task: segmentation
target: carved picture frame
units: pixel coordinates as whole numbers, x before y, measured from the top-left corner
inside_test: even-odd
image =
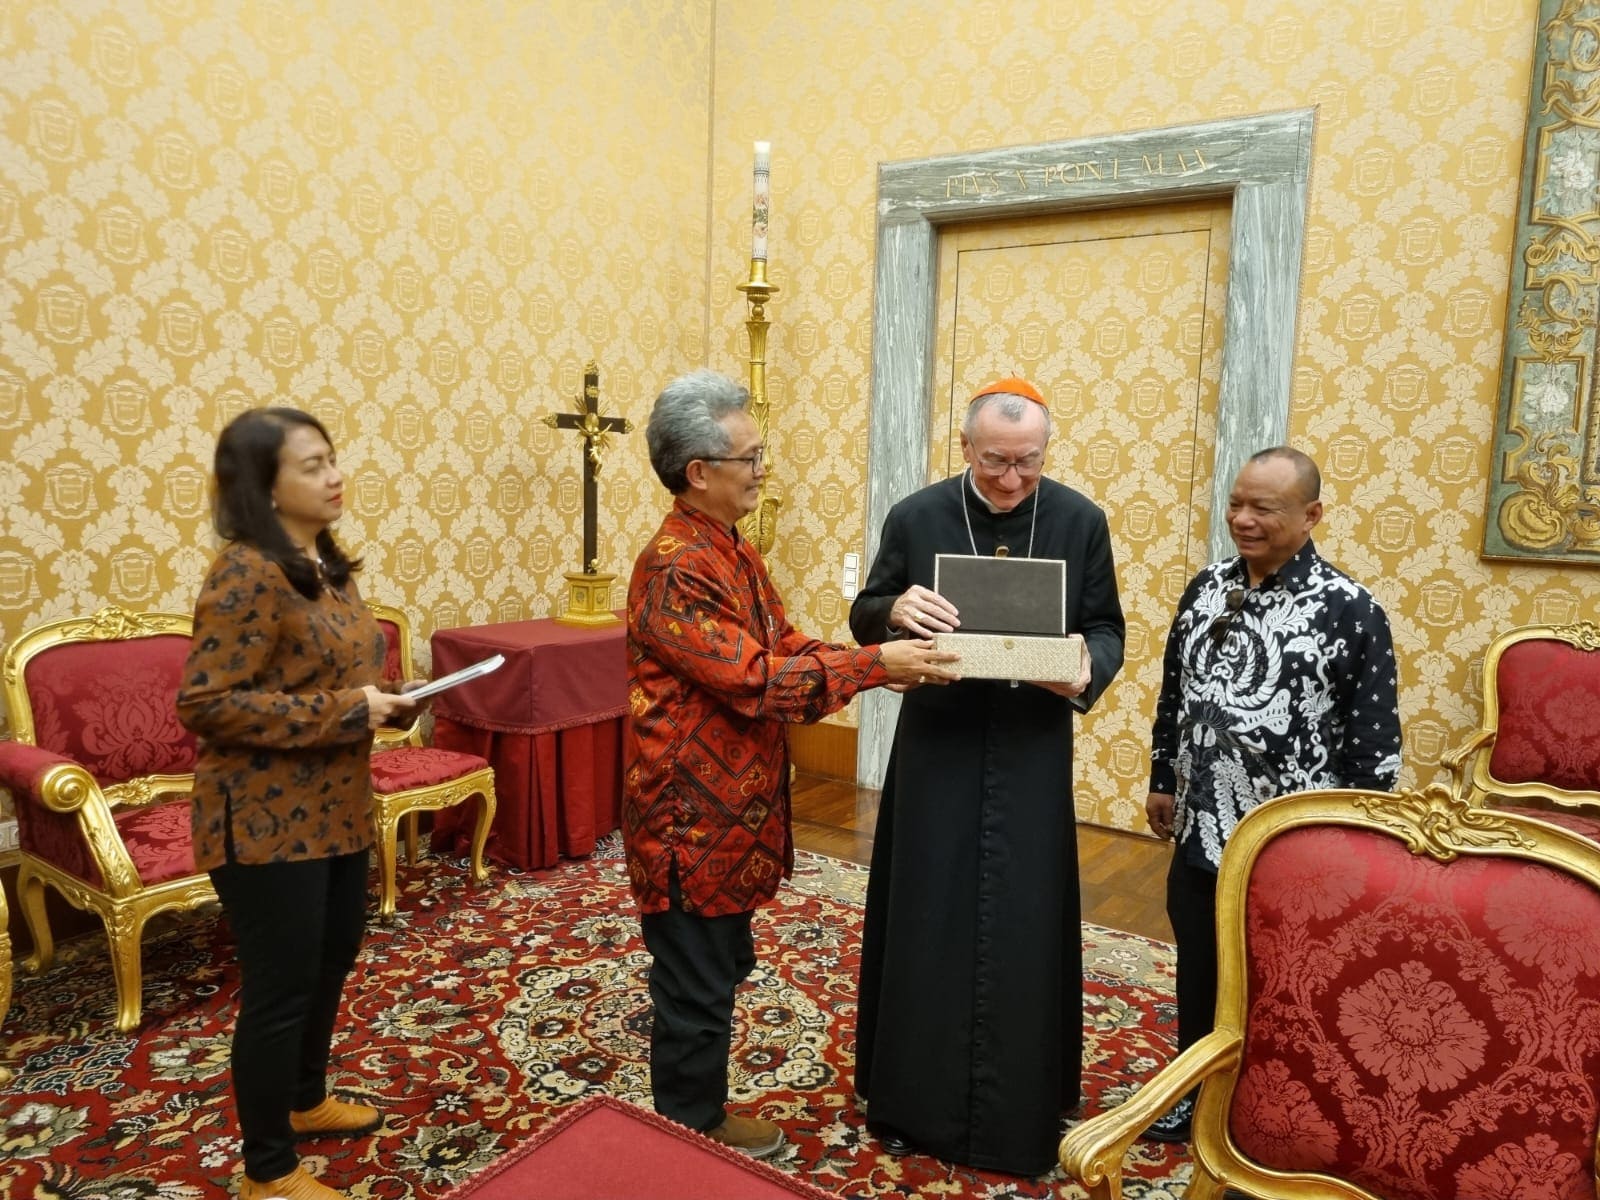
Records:
[[[1600,322],[1600,4],[1592,0],[1541,0],[1526,127],[1498,404],[1488,482],[1482,551],[1485,557],[1600,566],[1600,360],[1595,353]]]

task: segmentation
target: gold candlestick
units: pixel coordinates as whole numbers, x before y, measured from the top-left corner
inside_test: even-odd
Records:
[[[736,286],[746,294],[750,314],[746,322],[750,347],[749,370],[750,411],[758,426],[765,452],[766,474],[763,479],[757,509],[740,521],[741,533],[754,544],[764,557],[775,545],[777,511],[783,501],[768,489],[775,456],[771,445],[769,419],[769,404],[766,387],[766,354],[767,334],[770,324],[765,315],[766,303],[780,288],[768,283],[766,275],[766,258],[751,257],[749,280]]]

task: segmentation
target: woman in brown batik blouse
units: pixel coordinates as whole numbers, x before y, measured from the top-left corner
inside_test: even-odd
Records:
[[[343,480],[326,430],[310,415],[284,407],[244,412],[222,431],[215,456],[215,520],[226,545],[213,564],[196,605],[193,642],[178,699],[179,718],[199,737],[193,825],[196,866],[208,870],[236,938],[240,972],[240,1000],[232,1048],[232,1081],[242,1135],[244,1171],[239,1200],[337,1200],[341,1195],[301,1169],[296,1139],[367,1134],[381,1123],[378,1109],[330,1096],[325,1081],[342,988],[357,956],[365,926],[369,850],[373,843],[369,762],[373,730],[410,719],[418,704],[384,681],[385,635],[358,593],[352,574],[359,567],[335,543],[329,528],[342,514]]]

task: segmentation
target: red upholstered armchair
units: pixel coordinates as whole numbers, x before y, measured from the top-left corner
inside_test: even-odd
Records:
[[[138,1026],[141,1010],[141,937],[148,919],[164,910],[188,910],[216,899],[208,877],[196,871],[191,843],[189,794],[192,789],[196,742],[177,720],[175,701],[191,639],[191,617],[178,614],[135,614],[110,606],[90,617],[58,621],[28,631],[6,648],[0,670],[14,741],[0,742],[0,782],[14,797],[20,842],[18,902],[35,947],[25,964],[34,971],[48,967],[55,952],[42,891],[47,883],[72,904],[98,916],[106,928],[117,991],[117,1028],[125,1033]]]
[[[408,864],[417,860],[417,813],[436,811],[458,804],[477,794],[481,799],[471,847],[471,879],[481,883],[487,876],[483,853],[496,808],[493,768],[480,755],[423,746],[420,717],[404,729],[384,729],[377,732],[371,766],[380,876],[380,917],[387,919],[395,915],[398,832],[403,824]],[[383,627],[390,651],[385,673],[389,679],[409,680],[414,677],[410,626],[403,610],[374,602],[368,606]]]
[[[1443,756],[1458,791],[1482,803],[1547,801],[1569,807],[1600,807],[1600,627],[1588,622],[1562,625],[1528,625],[1504,633],[1491,644],[1483,663],[1484,722],[1465,745]]]
[[[1478,807],[1436,785],[1424,792],[1309,791],[1265,803],[1240,822],[1227,846],[1218,880],[1219,990],[1215,1031],[1161,1070],[1123,1105],[1077,1126],[1061,1141],[1061,1165],[1098,1200],[1120,1198],[1119,1162],[1146,1126],[1198,1082],[1191,1149],[1194,1166],[1186,1200],[1214,1200],[1223,1187],[1270,1200],[1592,1200],[1596,1193],[1596,1134],[1600,1127],[1600,886],[1600,820],[1566,812],[1547,819]]]

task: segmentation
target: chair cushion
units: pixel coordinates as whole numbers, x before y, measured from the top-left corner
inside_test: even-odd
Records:
[[[138,808],[115,809],[112,817],[142,883],[149,886],[196,874],[191,827],[191,806],[185,799],[176,799]],[[98,890],[105,889],[105,880],[77,826],[76,815],[55,813],[32,804],[18,809],[21,849]]]
[[[372,785],[376,792],[387,794],[445,783],[489,766],[485,759],[477,755],[428,747],[400,747],[373,752],[371,762]]]
[[[144,885],[150,886],[196,874],[196,869],[191,830],[191,807],[187,800],[174,800],[140,808],[119,810],[113,818]]]
[[[1398,839],[1363,830],[1320,828],[1287,831],[1268,844],[1254,864],[1249,885],[1246,1050],[1230,1115],[1232,1135],[1244,1154],[1269,1167],[1323,1171],[1393,1200],[1589,1200],[1594,1196],[1594,1132],[1600,1117],[1592,1081],[1600,1077],[1600,893],[1560,871],[1508,858],[1461,857],[1448,864],[1410,853]]]
[[[1494,779],[1507,783],[1544,782],[1572,791],[1600,791],[1600,739],[1593,735],[1600,722],[1600,651],[1587,651],[1557,639],[1532,639],[1508,645],[1499,660],[1495,673],[1499,717],[1489,768]]]
[[[103,787],[147,774],[184,774],[194,769],[196,739],[178,721],[175,701],[191,639],[177,634],[105,641],[70,643],[47,649],[30,658],[23,672],[33,713],[36,743],[80,762]]]

